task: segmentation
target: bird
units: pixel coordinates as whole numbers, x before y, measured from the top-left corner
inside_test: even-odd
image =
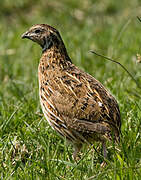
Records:
[[[76,160],[81,149],[84,144],[88,145],[93,145],[94,142],[100,142],[102,145],[103,153],[103,157],[107,159],[107,152],[106,141],[112,141],[117,143],[120,141],[121,125],[121,117],[119,108],[118,104],[116,100],[106,88],[97,80],[92,76],[73,64],[71,59],[68,54],[67,50],[64,43],[58,30],[51,26],[46,24],[36,24],[29,28],[22,36],[23,39],[26,38],[31,40],[39,44],[42,49],[42,56],[41,56],[38,68],[39,90],[40,102],[43,113],[48,122],[50,126],[70,143],[74,146],[73,159]]]

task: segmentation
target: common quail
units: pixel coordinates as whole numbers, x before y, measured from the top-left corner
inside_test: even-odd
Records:
[[[119,141],[121,125],[121,121],[119,107],[115,99],[106,89],[100,82],[90,75],[77,67],[73,64],[68,54],[59,32],[54,28],[46,24],[38,24],[33,26],[26,32],[22,36],[22,38],[27,38],[37,43],[41,46],[42,50],[42,54],[38,68],[39,87],[40,101],[43,113],[52,128],[56,131],[62,136],[72,143],[75,149],[73,155],[75,160],[83,144],[93,144],[94,141],[98,141],[102,142],[103,148],[103,152],[105,159],[107,156],[106,141],[109,140]]]

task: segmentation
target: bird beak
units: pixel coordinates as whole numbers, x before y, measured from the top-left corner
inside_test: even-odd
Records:
[[[21,37],[22,39],[26,38],[30,39],[30,35],[29,35],[28,31],[26,32],[24,34],[23,33]]]

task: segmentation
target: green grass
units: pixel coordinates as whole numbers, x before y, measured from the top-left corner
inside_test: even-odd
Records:
[[[140,133],[141,121],[141,91],[121,67],[111,62],[105,60],[90,53],[89,50],[95,50],[102,54],[115,59],[124,65],[132,74],[137,80],[140,85],[141,81],[141,64],[136,64],[136,53],[141,54],[141,23],[137,20],[136,16],[141,16],[141,4],[139,0],[132,1],[122,0],[117,1],[107,0],[100,1],[96,0],[89,0],[85,1],[77,0],[63,0],[57,1],[47,0],[49,1],[41,0],[32,1],[24,0],[6,0],[1,2],[0,9],[0,19],[1,23],[0,28],[0,175],[0,179],[47,179],[52,180],[57,179],[74,180],[87,179],[125,180],[123,179],[138,180],[141,176],[141,137]],[[101,145],[95,142],[94,146],[97,152],[92,149],[83,149],[80,162],[77,165],[72,159],[72,154],[73,150],[71,145],[67,144],[65,140],[60,138],[57,133],[52,130],[43,116],[39,102],[38,91],[38,86],[37,69],[42,50],[35,44],[29,41],[22,40],[20,36],[24,32],[32,25],[38,23],[47,23],[57,28],[60,32],[65,43],[73,63],[92,75],[103,83],[111,92],[115,96],[119,103],[122,119],[122,132],[121,141],[116,150],[112,144],[107,144],[108,148],[108,156],[107,165],[104,169],[99,166],[103,159],[101,151]]]

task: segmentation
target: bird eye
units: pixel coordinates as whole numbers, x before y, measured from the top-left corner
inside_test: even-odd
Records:
[[[36,32],[34,33],[40,33],[42,31],[38,29],[34,31]]]

